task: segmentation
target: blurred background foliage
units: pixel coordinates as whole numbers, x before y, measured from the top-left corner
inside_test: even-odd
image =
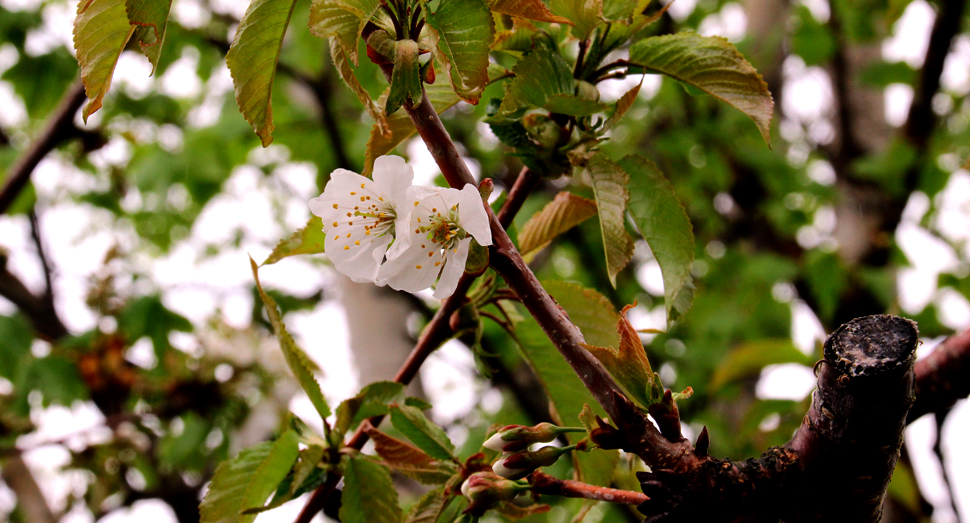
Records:
[[[275,141],[266,150],[236,109],[224,56],[244,6],[206,0],[176,0],[162,57],[155,75],[136,49],[123,53],[105,108],[70,133],[34,174],[34,182],[0,219],[0,277],[23,282],[35,297],[50,294],[69,335],[52,335],[6,293],[0,303],[0,463],[7,487],[0,487],[0,513],[12,521],[92,521],[149,498],[169,505],[160,520],[197,521],[199,493],[221,459],[274,434],[290,410],[306,406],[287,374],[247,273],[245,254],[263,255],[309,217],[305,202],[320,191],[334,168],[361,170],[371,125],[353,94],[339,83],[322,41],[305,30],[309,2],[298,2],[284,45],[274,91]],[[822,334],[857,316],[889,312],[915,318],[925,340],[970,326],[970,216],[970,173],[960,167],[969,154],[970,36],[959,32],[965,20],[963,0],[802,0],[679,0],[649,32],[658,34],[690,29],[729,36],[766,79],[777,103],[770,150],[746,116],[709,97],[693,95],[673,81],[647,76],[637,102],[603,148],[614,158],[634,151],[652,159],[671,181],[693,224],[696,240],[695,301],[686,317],[666,331],[643,333],[650,360],[672,390],[693,386],[694,396],[679,405],[693,435],[707,425],[714,455],[746,459],[787,440],[808,406],[807,390],[785,396],[762,392],[768,371],[803,383],[818,355]],[[78,76],[69,38],[74,6],[57,0],[0,0],[0,173],[4,173],[38,133]],[[432,403],[466,374],[473,399],[456,411],[433,410],[466,456],[478,451],[489,424],[536,423],[550,417],[544,397],[507,332],[487,321],[481,351],[472,359],[461,345],[422,375]],[[285,260],[263,276],[296,335],[323,370],[324,392],[337,401],[357,390],[342,374],[347,356],[332,313],[353,295],[321,258]],[[639,329],[664,328],[663,290],[658,266],[643,243],[613,289],[607,278],[598,226],[589,220],[537,255],[532,265],[540,279],[573,280],[602,292],[617,309],[636,301],[630,317]],[[481,122],[488,104],[457,106],[442,119],[476,171],[507,188],[522,166]],[[929,521],[933,506],[924,500],[904,459],[892,488],[888,521]],[[411,337],[437,306],[424,295],[405,299]],[[518,216],[518,228],[563,186],[546,179]],[[363,59],[358,77],[376,100],[387,83],[377,67]],[[583,502],[551,500],[557,508],[527,521],[570,521]],[[420,141],[398,147],[427,178],[435,173]],[[622,509],[600,506],[585,521],[638,520]],[[607,81],[602,96],[614,100],[640,79]],[[633,464],[623,463],[615,484],[631,488]],[[485,90],[484,101],[502,97],[501,81]],[[32,469],[42,497],[23,484]],[[325,329],[304,326],[330,317]],[[288,517],[274,511],[260,520]]]

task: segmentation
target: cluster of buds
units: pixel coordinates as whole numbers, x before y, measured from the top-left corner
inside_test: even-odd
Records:
[[[484,447],[498,452],[509,453],[525,450],[534,443],[547,443],[552,441],[561,434],[572,432],[585,432],[585,428],[561,427],[548,423],[540,423],[531,427],[520,425],[509,425],[500,429],[484,443]]]
[[[508,502],[515,498],[518,494],[531,488],[529,484],[522,484],[499,476],[491,472],[484,471],[471,474],[461,486],[461,493],[471,501],[465,513],[480,514],[499,503]]]
[[[505,454],[491,467],[494,473],[505,478],[516,480],[526,477],[537,468],[552,465],[564,454],[576,448],[576,445],[565,447],[546,446],[534,451],[524,450],[509,454]]]

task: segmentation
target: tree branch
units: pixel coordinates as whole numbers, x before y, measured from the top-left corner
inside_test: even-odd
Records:
[[[638,505],[650,499],[643,493],[596,486],[572,480],[561,480],[537,470],[527,478],[532,487],[532,493],[575,498],[581,498],[621,504],[627,504]]]
[[[18,452],[8,457],[2,464],[2,469],[0,473],[4,482],[16,495],[18,506],[21,510],[25,520],[35,523],[57,523],[58,519],[50,508],[32,473]]]
[[[68,331],[56,313],[52,297],[48,292],[41,296],[36,296],[13,274],[8,271],[6,265],[6,257],[0,254],[0,295],[12,302],[17,307],[30,319],[38,333],[49,341],[56,340],[68,334]]]
[[[64,95],[58,107],[52,115],[43,131],[29,148],[16,161],[7,172],[4,186],[0,191],[0,215],[4,214],[16,199],[27,184],[34,169],[47,154],[65,140],[71,137],[74,126],[73,120],[75,114],[86,98],[84,88],[81,82],[76,82]]]
[[[947,410],[954,405],[957,400],[965,398],[970,394],[970,379],[966,379],[970,371],[970,328],[945,340],[927,356],[915,363],[916,401],[908,415],[907,421],[911,422],[928,413]]]

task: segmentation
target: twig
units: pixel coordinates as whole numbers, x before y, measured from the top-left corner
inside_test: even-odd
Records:
[[[68,331],[57,314],[51,297],[47,295],[43,296],[36,296],[13,274],[6,269],[6,258],[0,253],[0,295],[12,302],[17,307],[30,319],[38,333],[50,341],[56,340],[68,334]]]
[[[0,215],[4,214],[16,199],[27,184],[33,171],[44,157],[66,139],[71,137],[74,126],[73,120],[75,114],[86,98],[84,88],[81,82],[76,82],[64,95],[58,107],[52,115],[44,130],[27,151],[22,154],[7,172],[6,182],[0,192]]]
[[[561,480],[538,470],[529,475],[528,481],[532,486],[532,493],[560,496],[574,498],[581,498],[621,504],[638,505],[650,499],[645,494],[641,493],[591,485],[573,480]]]
[[[28,216],[31,228],[31,236],[36,248],[38,256],[42,266],[45,282],[45,289],[44,298],[52,301],[53,297],[52,274],[52,270],[44,249],[40,234],[38,219],[34,208],[28,212]]]

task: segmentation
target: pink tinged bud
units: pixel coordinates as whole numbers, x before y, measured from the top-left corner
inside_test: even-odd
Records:
[[[505,455],[493,465],[493,472],[497,475],[514,480],[523,478],[539,467],[549,466],[555,463],[561,455],[573,449],[575,447],[560,447],[547,446],[535,451],[522,451]]]
[[[490,472],[478,472],[471,475],[461,486],[461,492],[471,502],[466,512],[479,514],[498,503],[511,501],[521,492],[528,489],[529,485],[522,485],[499,476]]]
[[[520,425],[509,425],[501,429],[484,443],[484,447],[493,450],[507,453],[516,452],[527,449],[532,443],[546,443],[554,440],[564,429],[552,424],[543,422],[532,427]]]

